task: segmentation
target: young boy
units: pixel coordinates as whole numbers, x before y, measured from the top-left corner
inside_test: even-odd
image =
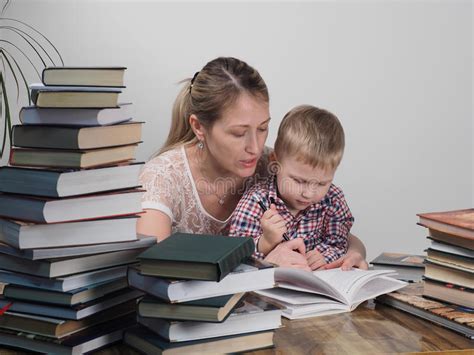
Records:
[[[344,255],[348,246],[347,238],[354,219],[345,200],[342,190],[331,183],[342,158],[345,144],[344,131],[337,117],[325,110],[306,105],[296,107],[286,114],[281,123],[272,156],[272,174],[265,180],[251,187],[241,199],[231,219],[229,236],[252,236],[256,244],[256,256],[264,257],[277,245],[283,241],[296,238],[303,238],[306,246],[306,257],[312,270],[318,269]]]

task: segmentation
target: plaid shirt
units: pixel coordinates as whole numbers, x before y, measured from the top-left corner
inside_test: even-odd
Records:
[[[256,245],[263,233],[260,221],[264,212],[258,203],[259,199],[269,209],[271,197],[275,201],[276,209],[286,222],[288,239],[303,238],[307,251],[317,249],[323,256],[328,263],[338,259],[347,252],[348,244],[347,238],[354,219],[346,202],[341,189],[332,184],[324,198],[318,203],[311,205],[293,217],[284,201],[277,196],[276,179],[274,175],[255,185],[246,192],[235,209],[230,223],[229,236],[240,236],[253,237]],[[256,250],[255,256],[263,259],[263,255]]]

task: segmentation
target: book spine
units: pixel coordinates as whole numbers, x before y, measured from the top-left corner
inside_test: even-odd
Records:
[[[243,260],[251,256],[255,250],[255,246],[253,238],[244,238],[246,239],[243,244],[221,259],[217,262],[218,272],[218,280],[215,281],[220,281],[239,265],[241,264]]]

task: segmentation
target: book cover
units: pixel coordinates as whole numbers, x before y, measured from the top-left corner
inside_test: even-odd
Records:
[[[127,67],[66,67],[47,67],[43,69],[42,76],[42,81],[44,85],[52,86],[63,85],[75,86],[124,87],[124,74]]]
[[[0,192],[22,194],[37,196],[52,197],[66,197],[133,188],[140,186],[139,181],[139,174],[144,162],[134,162],[118,165],[108,166],[91,169],[82,169],[63,168],[51,169],[5,166],[7,167],[0,167]]]
[[[130,121],[133,116],[133,108],[131,103],[119,103],[118,107],[108,108],[41,108],[34,106],[26,106],[21,109],[19,115],[19,119],[22,124],[29,125],[34,125],[38,124],[51,125],[89,126],[97,126],[110,125]]]
[[[124,339],[124,343],[142,352],[149,354],[176,355],[183,354],[204,354],[213,353],[217,354],[238,353],[273,347],[273,341],[274,331],[254,332],[256,333],[234,335],[222,337],[175,343],[169,342],[149,330],[145,327],[140,325],[125,332]]]
[[[419,218],[419,222],[422,226],[443,232],[452,234],[469,239],[474,239],[474,208],[468,209],[450,211],[440,212],[424,213],[416,214]]]
[[[425,256],[421,255],[415,255],[411,254],[399,253],[383,252],[369,263],[374,264],[389,265],[402,266],[415,267],[420,268],[424,268],[424,264]]]
[[[381,296],[376,299],[379,302],[427,320],[444,327],[453,330],[474,340],[474,310],[455,306],[441,302],[430,300],[422,297],[423,291],[423,282],[419,283],[411,284],[401,290]]]
[[[140,316],[145,317],[161,318],[175,320],[183,320],[207,322],[214,322],[219,323],[225,321],[232,311],[238,304],[240,300],[244,297],[245,293],[238,293],[231,295],[227,295],[198,300],[172,304],[165,302],[153,297],[147,296],[140,301],[138,305],[138,312]]]
[[[14,125],[12,128],[12,144],[17,147],[28,148],[61,149],[68,149],[75,150],[104,148],[134,144],[141,142],[142,128],[143,122],[138,122],[135,121],[113,125],[92,127],[59,126],[43,125]]]
[[[143,274],[165,277],[183,279],[191,279],[215,281],[220,281],[245,259],[251,256],[255,249],[253,238],[231,238],[224,236],[217,236],[181,233],[175,233],[161,242],[147,250],[138,257],[141,263],[140,269]]]

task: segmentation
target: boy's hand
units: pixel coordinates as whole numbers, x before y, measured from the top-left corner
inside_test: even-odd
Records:
[[[314,249],[306,253],[306,256],[308,264],[312,271],[313,270],[324,269],[326,265],[327,264],[325,259],[321,253],[316,249]]]
[[[259,242],[259,251],[266,254],[270,251],[277,245],[283,241],[283,234],[287,232],[286,223],[282,216],[278,213],[274,204],[271,204],[269,209],[264,213],[261,219],[261,225],[263,232],[263,234]]]

